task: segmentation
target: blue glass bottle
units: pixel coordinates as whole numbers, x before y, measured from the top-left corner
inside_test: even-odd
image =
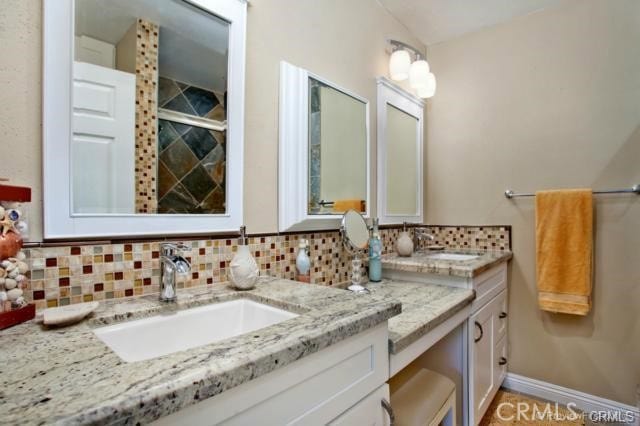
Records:
[[[373,220],[373,229],[369,244],[369,280],[372,282],[380,282],[382,278],[381,258],[382,250],[382,244],[379,236],[378,225],[378,220],[377,218]]]

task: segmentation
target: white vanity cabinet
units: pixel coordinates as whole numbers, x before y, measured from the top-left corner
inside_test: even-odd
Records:
[[[479,423],[505,378],[507,371],[507,353],[508,349],[507,330],[508,313],[507,308],[507,261],[505,260],[473,277],[465,277],[406,271],[391,268],[383,269],[383,276],[392,279],[443,285],[471,289],[475,290],[475,298],[470,306],[461,311],[413,344],[399,353],[391,356],[391,374],[393,375],[417,358],[461,323],[463,330],[460,344],[461,362],[463,413],[463,424],[474,426]]]
[[[363,424],[385,426],[388,418],[383,410],[381,400],[390,398],[386,383],[389,375],[388,330],[386,321],[376,327],[346,339],[276,370],[158,420],[154,425],[272,425],[324,425],[332,422],[339,425]]]
[[[494,398],[506,375],[507,369],[507,322],[508,318],[507,281],[507,263],[503,262],[479,275],[472,280],[476,296],[472,306],[472,312],[467,322],[467,394],[467,405],[468,425],[477,425],[480,421]]]
[[[468,323],[469,330],[468,338],[469,408],[469,424],[475,425],[479,423],[503,381],[506,375],[507,325],[507,290],[505,289],[470,316]]]

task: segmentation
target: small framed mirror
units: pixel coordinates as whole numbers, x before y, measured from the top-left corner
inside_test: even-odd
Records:
[[[347,289],[357,293],[369,293],[369,290],[361,285],[368,281],[366,274],[362,266],[362,257],[368,248],[369,238],[369,229],[364,219],[360,213],[350,208],[344,215],[342,219],[340,230],[343,241],[343,245],[352,256],[351,267],[351,284]]]
[[[364,98],[302,68],[281,62],[280,112],[279,212],[279,227],[280,231],[327,229],[337,228],[343,214],[350,209],[369,217],[369,102]]]
[[[423,223],[423,115],[424,101],[405,91],[385,78],[378,78],[378,87],[377,131],[378,137],[378,204],[377,213],[381,224],[418,223]]]

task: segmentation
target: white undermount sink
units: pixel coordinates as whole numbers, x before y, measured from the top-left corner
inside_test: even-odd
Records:
[[[430,254],[425,257],[436,260],[440,260],[459,261],[472,260],[477,258],[480,256],[474,255],[461,254],[453,253],[438,253],[434,254]]]
[[[94,333],[123,360],[127,362],[141,361],[205,345],[264,328],[298,316],[297,314],[245,299],[238,299],[189,309],[95,329]]]

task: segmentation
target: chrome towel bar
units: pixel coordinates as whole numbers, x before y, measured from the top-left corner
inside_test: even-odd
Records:
[[[605,190],[593,191],[594,194],[604,194],[627,193],[632,193],[640,195],[640,183],[630,188],[622,189]],[[511,199],[517,197],[531,197],[535,196],[535,193],[516,193],[512,190],[509,189],[504,192],[505,198]]]

